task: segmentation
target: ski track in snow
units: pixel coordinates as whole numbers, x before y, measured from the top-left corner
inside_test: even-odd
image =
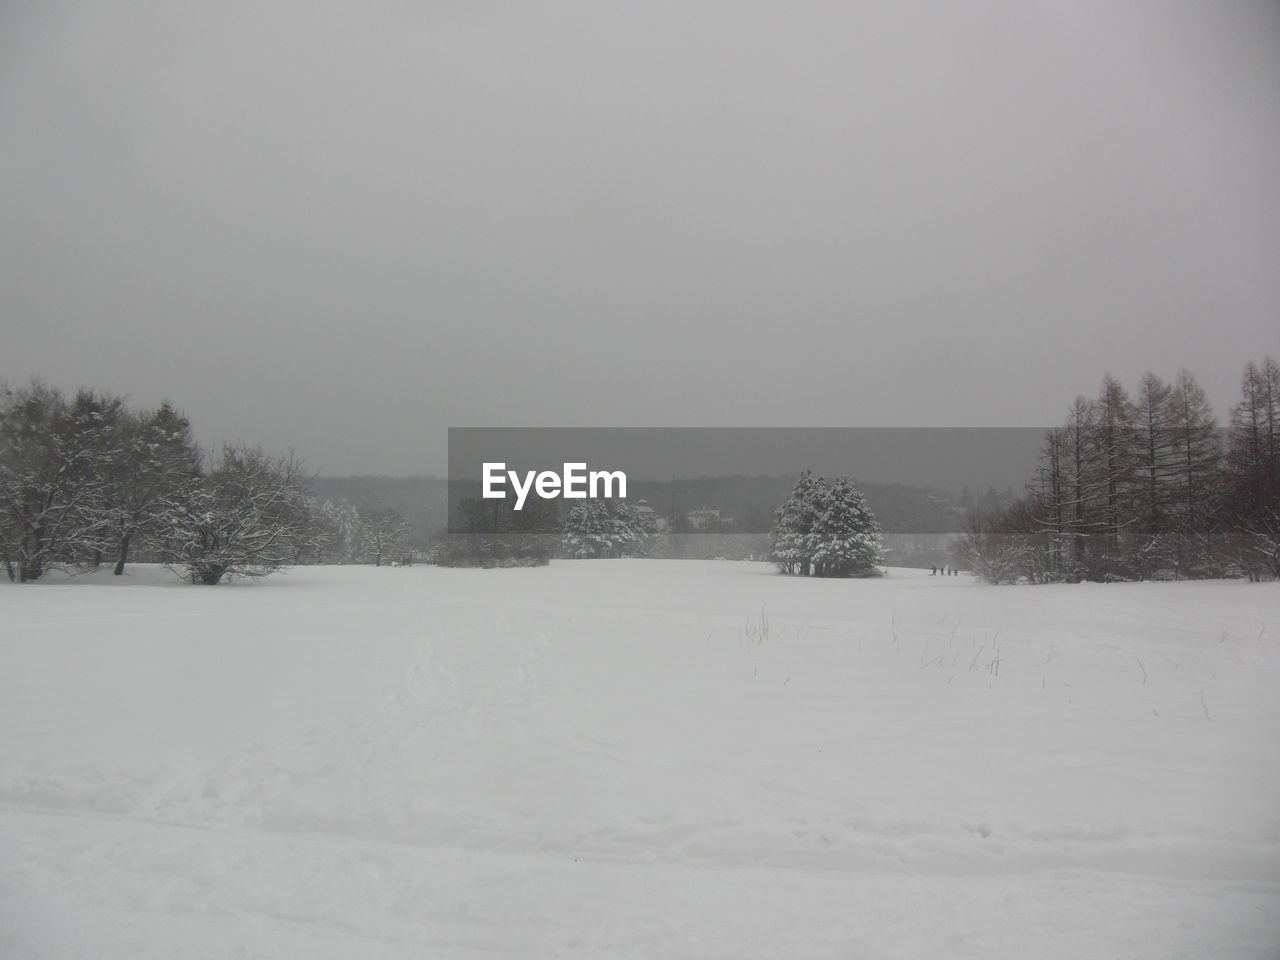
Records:
[[[883,581],[820,582],[774,576],[763,564],[604,560],[532,570],[300,569],[277,581],[212,590],[167,587],[158,571],[138,567],[125,584],[98,577],[0,590],[6,629],[0,709],[0,956],[9,957],[939,957],[1274,957],[1280,954],[1280,607],[1274,585],[1219,583],[993,588],[898,569]]]

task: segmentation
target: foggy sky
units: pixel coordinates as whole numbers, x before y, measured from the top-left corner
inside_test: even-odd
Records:
[[[298,454],[323,474],[444,472],[447,426],[1040,426],[1058,423],[1076,393],[1093,393],[1107,370],[1132,386],[1147,368],[1168,377],[1189,366],[1225,420],[1245,363],[1280,351],[1280,5],[1266,0],[1031,3],[645,2],[78,3],[6,0],[0,21],[0,380],[105,387],[149,406],[167,397],[187,411],[203,441],[241,439]]]

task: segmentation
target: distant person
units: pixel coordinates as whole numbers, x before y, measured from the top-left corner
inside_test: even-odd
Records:
[[[938,566],[934,565],[931,568],[931,576],[936,576],[937,574],[937,567]]]

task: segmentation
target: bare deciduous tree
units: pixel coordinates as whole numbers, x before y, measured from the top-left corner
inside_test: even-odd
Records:
[[[396,511],[388,509],[365,517],[363,524],[363,533],[361,545],[364,558],[378,566],[399,558],[403,555],[410,527]]]
[[[272,458],[259,449],[241,445],[225,447],[206,475],[191,479],[164,501],[161,524],[164,531],[159,544],[162,560],[192,583],[214,585],[227,576],[261,577],[294,564],[299,542],[309,535],[310,522],[306,500],[307,492],[300,463],[291,455]]]

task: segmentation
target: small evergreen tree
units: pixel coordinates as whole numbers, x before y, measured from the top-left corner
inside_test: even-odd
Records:
[[[802,473],[787,500],[776,511],[771,533],[771,557],[781,572],[806,576],[810,574],[812,561],[809,542],[809,536],[822,509],[822,502],[826,483],[806,468]]]
[[[808,552],[817,576],[828,577],[862,576],[874,571],[881,558],[883,539],[879,525],[861,493],[847,477],[840,477],[827,487],[821,502],[822,509],[807,537]]]
[[[646,538],[655,531],[651,519],[638,513],[631,505],[622,500],[584,499],[569,510],[564,522],[561,550],[569,556],[578,559],[619,557],[643,552]]]
[[[641,513],[625,500],[612,501],[613,521],[619,555],[633,555],[644,554],[649,537],[656,533],[656,522],[652,514]]]
[[[847,477],[841,477],[829,485],[809,470],[804,470],[787,501],[777,509],[772,532],[771,557],[781,572],[806,576],[836,577],[865,575],[873,571],[880,560],[883,540],[879,525],[861,493]]]

